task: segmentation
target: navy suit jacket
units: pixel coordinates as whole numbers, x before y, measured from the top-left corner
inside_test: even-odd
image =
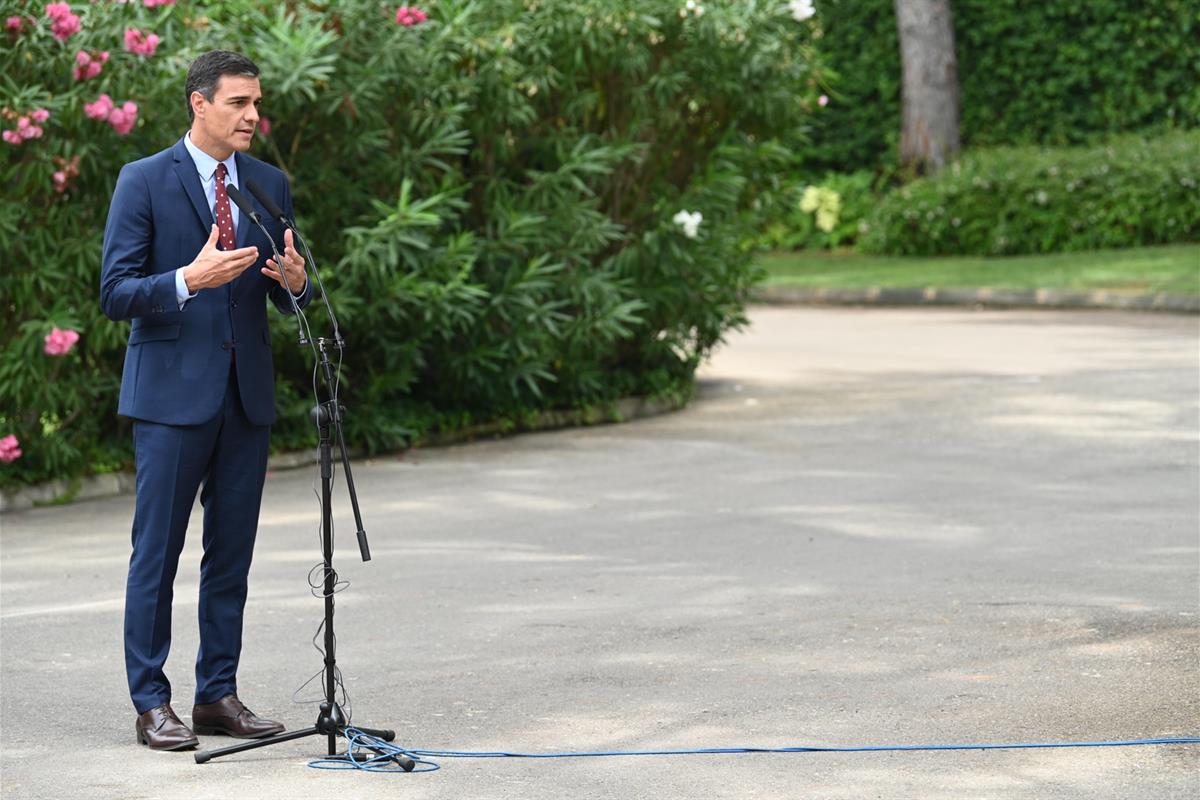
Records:
[[[236,349],[236,378],[246,417],[255,425],[269,425],[275,420],[273,367],[266,307],[267,296],[283,314],[293,313],[287,289],[259,272],[273,251],[260,230],[242,213],[236,233],[236,247],[257,246],[258,262],[225,286],[203,289],[180,310],[176,295],[175,270],[192,262],[209,238],[213,218],[194,163],[181,138],[174,146],[121,168],[105,227],[101,281],[101,303],[104,313],[112,320],[132,320],[122,380],[118,413],[132,418],[170,425],[196,425],[215,417],[224,398],[230,369],[231,347]],[[255,180],[291,218],[293,210],[287,178],[279,169],[241,153],[235,154],[239,184]],[[282,253],[283,228],[247,193]],[[311,281],[297,302],[302,308],[312,299]]]

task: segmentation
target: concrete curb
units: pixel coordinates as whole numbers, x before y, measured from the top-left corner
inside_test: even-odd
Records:
[[[1200,295],[1099,290],[1085,291],[1046,289],[1022,290],[983,288],[962,289],[944,288],[896,288],[878,287],[856,288],[819,288],[779,285],[758,287],[752,294],[752,302],[777,305],[865,305],[898,306],[973,306],[1005,308],[1110,309],[1200,314]]]
[[[430,434],[414,443],[414,447],[442,447],[471,441],[482,438],[498,438],[520,432],[545,431],[562,428],[614,423],[655,416],[678,410],[686,404],[687,398],[661,399],[630,397],[609,404],[581,410],[542,411],[518,422],[488,423],[449,433]],[[121,472],[67,480],[56,480],[8,491],[0,491],[0,514],[21,511],[40,506],[61,505],[83,500],[103,498],[133,493],[136,485],[133,472]],[[300,468],[314,464],[318,461],[315,449],[274,454],[268,460],[268,471]],[[355,459],[363,457],[363,451],[351,449],[350,456]]]

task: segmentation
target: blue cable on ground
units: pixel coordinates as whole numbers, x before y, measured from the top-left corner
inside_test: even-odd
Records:
[[[431,758],[515,758],[532,759],[688,755],[711,755],[765,753],[842,752],[933,751],[1097,747],[1137,746],[1175,744],[1200,744],[1200,737],[1170,737],[1107,741],[1016,743],[823,746],[761,747],[735,747],[679,749],[529,753],[502,751],[468,751],[408,749],[365,734],[353,728],[347,728],[348,752],[361,754],[359,760],[343,759],[322,759],[310,762],[309,766],[324,769],[360,769],[370,771],[398,772],[402,770],[395,756],[407,756],[416,762],[416,772],[429,772],[441,768],[436,762],[425,760]]]

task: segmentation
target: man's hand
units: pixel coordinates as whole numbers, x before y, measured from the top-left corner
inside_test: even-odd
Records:
[[[285,249],[282,255],[283,263],[283,275],[273,257],[268,259],[265,267],[261,270],[263,274],[275,280],[290,291],[294,296],[302,292],[306,284],[305,262],[294,247],[293,232],[288,228],[284,232]]]
[[[217,249],[219,230],[217,225],[213,223],[208,240],[191,264],[184,268],[183,275],[189,293],[194,293],[201,289],[218,287],[233,281],[257,260],[258,254],[257,248],[253,246],[225,251]]]

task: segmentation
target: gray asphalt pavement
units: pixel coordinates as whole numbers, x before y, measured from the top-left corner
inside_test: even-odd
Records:
[[[696,402],[681,413],[619,425],[521,436],[356,463],[355,473],[375,560],[359,562],[343,487],[337,488],[339,572],[351,584],[337,599],[339,652],[357,723],[395,728],[405,746],[433,748],[540,751],[691,747],[1023,742],[1199,735],[1200,332],[1196,318],[1107,312],[974,312],[966,310],[754,309],[752,329],[731,339],[704,370]],[[196,766],[190,754],[156,754],[136,745],[122,667],[121,622],[132,498],[122,497],[0,517],[0,793],[6,798],[1075,798],[1194,798],[1200,790],[1200,747],[757,755],[551,760],[443,760],[441,771],[414,776],[310,770],[324,740],[294,742]],[[316,707],[292,703],[294,690],[321,668],[311,643],[322,613],[306,577],[320,556],[312,469],[274,473],[268,482],[247,617],[240,695],[255,711],[298,728],[313,724]],[[181,716],[191,712],[200,516],[196,514],[176,586],[174,646],[168,666]]]

